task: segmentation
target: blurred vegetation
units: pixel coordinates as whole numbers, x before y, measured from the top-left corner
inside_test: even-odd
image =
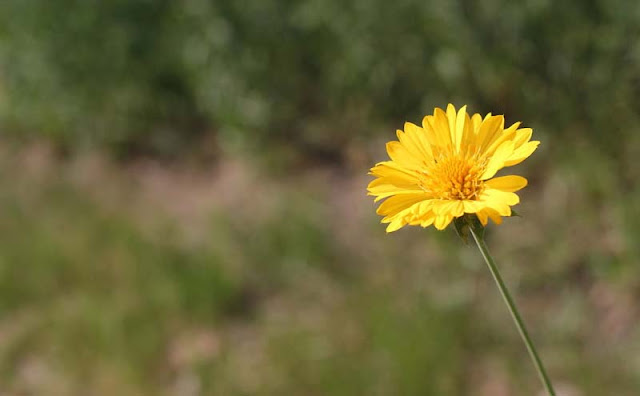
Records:
[[[636,303],[640,295],[640,166],[640,108],[640,3],[597,0],[458,1],[218,0],[129,0],[95,1],[3,0],[0,7],[0,394],[334,395],[535,395],[539,383],[478,254],[460,245],[453,234],[412,229],[385,236],[365,191],[367,167],[383,158],[383,144],[405,120],[417,122],[436,106],[468,104],[473,112],[505,113],[509,122],[523,120],[543,142],[540,151],[518,169],[531,180],[520,211],[525,217],[489,231],[490,243],[555,380],[566,396],[636,395],[640,386],[640,312]]]
[[[638,116],[634,105],[640,82],[640,48],[638,44],[640,6],[623,1],[531,1],[515,3],[503,0],[449,2],[406,0],[393,5],[381,0],[348,2],[319,0],[290,1],[122,0],[106,2],[6,0],[0,5],[1,107],[2,128],[21,133],[50,135],[64,149],[88,145],[110,148],[117,154],[178,154],[194,148],[204,135],[215,134],[225,143],[261,149],[266,144],[278,149],[285,141],[300,154],[332,159],[341,158],[343,146],[380,132],[379,124],[396,125],[406,119],[419,120],[425,111],[450,101],[469,104],[479,112],[503,113],[560,136],[588,142],[615,153],[625,149],[622,137],[637,139]]]

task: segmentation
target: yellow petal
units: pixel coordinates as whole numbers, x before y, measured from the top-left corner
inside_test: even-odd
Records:
[[[395,188],[389,187],[388,188],[382,187],[378,187],[375,189],[370,189],[368,195],[375,196],[374,202],[377,202],[383,199],[396,195],[415,194],[420,191],[414,190],[400,190]]]
[[[413,180],[395,176],[390,176],[388,177],[381,177],[373,180],[369,183],[368,187],[369,191],[373,190],[386,185],[395,187],[396,189],[407,190],[415,190],[422,191],[418,184],[417,180],[413,179]]]
[[[483,121],[480,127],[476,138],[479,146],[482,148],[488,147],[491,142],[492,142],[499,132],[502,132],[502,127],[504,123],[504,116],[487,116]]]
[[[427,118],[429,124],[428,126],[436,137],[437,140],[436,145],[442,148],[447,148],[451,147],[451,136],[449,128],[449,124],[447,116],[445,112],[439,108],[435,108],[433,117]]]
[[[488,216],[487,209],[483,209],[483,210],[477,212],[476,215],[484,227],[485,226],[486,226],[488,222]]]
[[[487,157],[493,155],[497,148],[504,142],[510,140],[514,140],[516,136],[518,126],[520,125],[520,122],[516,122],[508,128],[495,135],[493,141],[486,146],[485,145],[484,153]],[[514,145],[515,148],[515,142]]]
[[[477,134],[482,121],[481,115],[476,113],[472,115],[467,114],[465,122],[465,130],[463,134],[463,141],[461,145],[461,150],[463,151],[467,148],[472,147],[475,151],[479,146],[477,140]]]
[[[496,211],[490,208],[488,208],[487,207],[486,212],[488,216],[494,223],[498,225],[502,223],[502,218],[500,214]]]
[[[511,216],[511,206],[519,203],[519,198],[516,194],[493,189],[487,189],[480,195],[479,199],[485,207],[485,209],[492,209],[502,216]]]
[[[369,174],[380,177],[385,177],[398,178],[404,180],[408,182],[417,181],[415,171],[409,170],[400,166],[396,163],[392,161],[386,161],[377,164],[372,168],[370,170]]]
[[[460,152],[461,145],[464,139],[465,129],[469,129],[469,125],[466,123],[467,119],[466,109],[467,105],[461,107],[457,113],[456,117],[455,126],[455,138],[454,142],[456,150],[456,152]]]
[[[531,128],[522,128],[517,130],[514,139],[514,147],[517,149],[529,141],[532,135],[533,131]]]
[[[512,192],[508,192],[495,189],[487,189],[480,195],[480,200],[488,203],[491,202],[496,202],[507,205],[512,206],[518,204],[520,201],[518,195]]]
[[[495,152],[490,158],[486,168],[480,179],[485,180],[489,179],[494,176],[497,171],[504,167],[505,162],[513,153],[513,141],[508,140],[504,142],[497,148]]]
[[[464,200],[466,201],[461,201],[463,202],[464,212],[467,213],[476,213],[480,211],[484,208],[484,204],[480,201]]]
[[[408,224],[413,225],[420,225],[425,227],[433,223],[435,216],[433,211],[429,210],[429,203],[422,202],[418,204],[411,208],[411,214],[407,216]]]
[[[540,143],[539,141],[532,141],[522,145],[522,146],[513,152],[511,156],[505,161],[505,166],[512,166],[518,164],[523,161],[531,155],[537,148]]]
[[[482,122],[482,117],[480,114],[476,113],[471,117],[472,127],[473,132],[477,134],[477,133]]]
[[[434,216],[430,216],[420,221],[420,226],[424,228],[434,223],[435,219],[435,217]]]
[[[454,148],[456,145],[456,123],[457,113],[455,108],[452,104],[448,104],[446,111],[446,115],[449,127],[450,139]]]
[[[423,193],[418,194],[409,194],[395,195],[388,198],[388,199],[381,203],[376,212],[377,214],[382,215],[391,215],[399,213],[399,212],[412,206],[413,205],[426,199],[426,195]]]
[[[389,223],[386,231],[389,233],[397,230],[403,227],[413,221],[417,217],[415,213],[416,207],[425,207],[424,202],[415,203],[407,208],[402,210],[395,214],[386,217],[381,221],[384,223]],[[428,212],[420,215],[420,217],[424,217],[425,219],[431,214]]]
[[[511,208],[509,205],[505,204],[495,201],[489,201],[485,203],[487,204],[485,209],[490,209],[494,211],[500,215],[501,216],[511,216]],[[488,214],[491,211],[487,211]]]
[[[485,185],[491,188],[507,192],[514,192],[519,190],[523,188],[528,184],[527,180],[523,177],[515,175],[509,175],[491,179],[485,182]]]
[[[404,134],[399,129],[397,132],[400,142],[414,155],[427,160],[432,160],[433,157],[430,144],[427,141],[424,129],[410,122],[406,122],[404,125]]]
[[[416,183],[399,178],[389,177],[381,177],[370,182],[367,188],[368,194],[377,197],[374,202],[380,201],[379,200],[393,195],[402,194],[416,194],[420,193],[424,194],[424,192]]]
[[[433,204],[438,201],[430,198],[426,198],[417,204],[412,206],[411,209],[411,213],[415,216],[422,217],[427,213],[432,212]],[[426,193],[425,196],[427,195]]]
[[[413,154],[406,149],[400,142],[396,141],[391,141],[386,144],[387,153],[391,159],[399,165],[406,168],[411,169],[419,169],[422,165],[422,159]]]
[[[453,218],[453,216],[447,215],[438,215],[440,216],[436,216],[434,223],[435,227],[439,230],[443,230],[444,229],[449,225]]]
[[[464,212],[464,206],[462,202],[457,200],[447,201],[440,201],[434,200],[432,205],[432,209],[436,215],[450,215],[454,217],[462,216]]]
[[[401,228],[405,226],[407,224],[406,220],[402,217],[398,217],[391,222],[390,222],[386,229],[386,232],[389,233],[396,231]]]

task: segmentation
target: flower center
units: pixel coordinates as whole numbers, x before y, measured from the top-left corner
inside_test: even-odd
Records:
[[[476,200],[484,188],[484,183],[479,179],[485,168],[485,163],[478,161],[477,156],[473,155],[472,156],[457,154],[451,155],[442,155],[432,163],[426,164],[424,169],[419,172],[420,187],[425,191],[433,195],[435,199],[454,200]]]

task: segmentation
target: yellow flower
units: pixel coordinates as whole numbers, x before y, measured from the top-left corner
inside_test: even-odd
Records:
[[[503,116],[467,114],[465,105],[457,111],[450,103],[445,111],[437,107],[432,115],[425,116],[421,127],[408,122],[404,126],[404,131],[397,130],[398,141],[387,142],[386,149],[391,160],[378,163],[371,169],[370,174],[377,177],[368,186],[369,195],[375,196],[375,202],[387,198],[378,208],[377,213],[383,216],[382,223],[388,223],[387,232],[393,232],[406,225],[419,225],[426,227],[432,224],[439,230],[444,229],[453,219],[468,213],[475,213],[484,226],[490,217],[497,225],[502,222],[502,216],[511,216],[511,206],[519,204],[519,197],[514,193],[527,185],[527,179],[514,175],[493,178],[500,169],[520,163],[534,152],[540,142],[531,140],[532,128],[519,128],[519,121],[505,129]]]

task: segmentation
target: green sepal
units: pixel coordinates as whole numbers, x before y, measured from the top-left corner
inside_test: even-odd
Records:
[[[512,209],[511,208],[511,213],[510,217],[522,217],[519,213]]]
[[[466,214],[453,220],[455,230],[457,234],[463,241],[467,245],[470,233],[471,228],[480,238],[484,238],[484,227],[478,218],[475,214]]]
[[[468,225],[480,239],[484,239],[484,234],[485,228],[482,224],[481,222],[475,214],[467,214],[464,216],[467,220]]]
[[[464,214],[466,215],[453,219],[454,227],[457,234],[462,240],[465,244],[469,244],[468,243],[469,236],[472,229],[478,237],[482,239],[484,238],[484,227],[478,218],[475,214]]]
[[[464,216],[456,218],[453,221],[455,230],[458,236],[462,239],[463,243],[468,244],[469,230],[469,225],[466,219],[466,215],[464,215]]]

